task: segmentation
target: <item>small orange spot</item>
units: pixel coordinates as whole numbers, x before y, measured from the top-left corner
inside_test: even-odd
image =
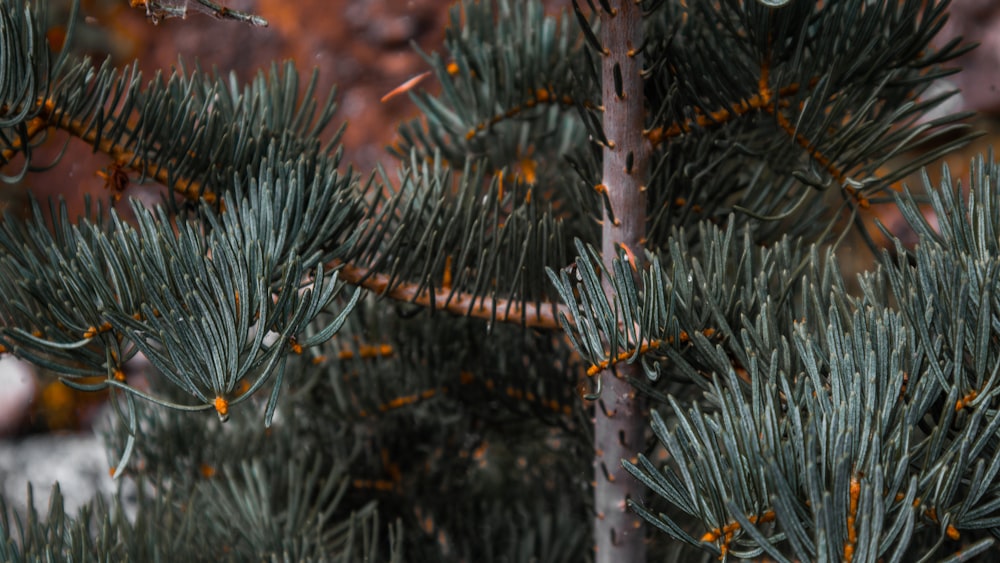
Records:
[[[115,380],[123,383],[126,382],[126,375],[124,371],[120,369],[115,369],[113,373],[113,377]]]
[[[200,473],[204,478],[209,479],[215,476],[216,472],[215,468],[210,465],[204,463],[200,465]]]
[[[532,158],[525,156],[518,161],[520,172],[519,176],[523,179],[525,183],[534,184],[537,182],[537,162]]]
[[[960,539],[960,534],[957,528],[953,525],[949,524],[946,528],[946,534],[951,540],[956,541]]]
[[[485,456],[488,449],[488,444],[484,442],[474,450],[472,458],[477,461],[481,461],[485,459]]]
[[[220,419],[227,420],[229,413],[229,402],[224,398],[218,395],[214,402],[214,406],[220,418]]]
[[[80,405],[72,389],[58,381],[54,381],[45,386],[41,393],[41,408],[45,414],[46,423],[50,430],[56,430],[72,428],[77,424],[77,409]]]
[[[977,390],[973,389],[972,391],[958,400],[956,403],[955,410],[959,411],[968,406],[971,402],[977,398],[978,394]]]
[[[449,62],[446,68],[448,74],[453,76],[458,74],[460,70],[459,66],[456,62],[452,61],[453,62]]]
[[[451,289],[452,279],[452,256],[450,254],[446,256],[443,275],[442,278],[442,288],[447,289]]]
[[[46,38],[51,48],[56,51],[61,51],[65,42],[67,34],[67,28],[63,25],[51,27],[46,33]]]
[[[648,139],[653,146],[661,144],[665,136],[663,127],[657,127],[657,128],[644,132],[644,136]]]

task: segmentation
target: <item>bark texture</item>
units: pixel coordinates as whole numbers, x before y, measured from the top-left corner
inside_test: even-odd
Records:
[[[602,12],[600,38],[605,51],[602,58],[602,79],[603,129],[608,142],[603,151],[603,189],[607,190],[611,208],[603,213],[602,251],[606,268],[611,272],[611,262],[624,246],[638,261],[643,255],[646,219],[646,200],[645,187],[649,171],[650,146],[642,134],[645,116],[641,54],[635,52],[643,43],[640,7],[631,0],[611,1],[612,13]],[[595,410],[595,560],[599,563],[624,563],[643,562],[646,558],[645,532],[642,520],[626,507],[626,498],[639,498],[643,487],[622,468],[621,459],[632,459],[641,448],[646,424],[642,406],[626,376],[644,376],[638,366],[618,365],[600,373],[602,391]],[[606,282],[604,291],[611,291]]]

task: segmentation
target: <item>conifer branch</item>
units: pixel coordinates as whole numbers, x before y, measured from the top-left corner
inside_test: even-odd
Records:
[[[388,292],[390,276],[364,267],[344,264],[340,278],[349,283],[369,289],[381,296],[430,308],[438,308],[457,314],[488,320],[516,324],[538,329],[555,329],[559,327],[558,314],[563,305],[553,302],[529,303],[453,291],[447,288],[421,289],[421,284],[406,282],[393,284]],[[80,120],[72,119],[58,109],[54,101],[50,99],[41,103],[36,116],[31,122],[31,130],[36,134],[48,128],[60,129],[93,146],[96,151],[106,154],[117,163],[149,176],[187,198],[192,200],[202,198],[211,205],[217,200],[217,195],[191,178],[172,176],[171,170],[138,152],[127,148],[110,137],[100,137],[96,129]]]
[[[781,108],[788,105],[788,99],[799,94],[802,88],[800,83],[794,83],[776,90],[769,85],[770,75],[769,67],[766,61],[761,67],[757,93],[726,108],[709,112],[695,106],[696,117],[685,121],[644,131],[646,137],[655,148],[671,138],[690,133],[692,128],[696,126],[702,128],[719,127],[754,111],[762,111],[773,116],[780,128],[784,131],[830,174],[837,183],[843,185],[849,178],[849,174],[836,166],[832,160],[820,153],[813,142],[804,135],[798,132],[796,128],[782,112]],[[870,206],[868,199],[851,185],[845,185],[845,191],[855,198],[860,207],[866,209]],[[813,77],[808,82],[807,88],[812,89],[819,81],[819,77]]]
[[[1000,348],[997,332],[1000,212],[994,202],[1000,166],[974,174],[968,203],[949,185],[933,198],[938,221],[933,228],[907,193],[900,208],[923,240],[860,281],[862,297],[849,291],[832,258],[809,243],[834,229],[816,195],[839,188],[852,215],[904,174],[969,138],[960,136],[892,170],[887,161],[959,130],[958,117],[924,118],[946,95],[923,97],[958,43],[931,50],[928,43],[943,24],[946,0],[719,1],[587,0],[591,11],[551,17],[540,2],[462,0],[453,11],[444,54],[425,57],[441,83],[440,97],[417,90],[425,72],[389,94],[407,93],[425,115],[402,128],[394,151],[407,160],[398,184],[341,173],[337,136],[323,140],[334,107],[302,94],[293,68],[239,87],[237,79],[176,70],[143,85],[135,66],[125,72],[62,55],[57,64],[44,40],[43,1],[0,0],[0,102],[0,163],[26,162],[16,179],[35,168],[32,153],[52,132],[88,143],[113,161],[106,179],[121,192],[134,170],[198,204],[149,209],[134,201],[135,227],[113,211],[73,223],[64,207],[0,222],[0,349],[57,370],[78,390],[110,389],[119,423],[110,442],[123,457],[114,472],[169,476],[135,518],[65,521],[57,498],[48,525],[31,518],[20,541],[0,541],[0,561],[69,552],[104,556],[108,545],[134,560],[269,559],[342,561],[415,559],[579,561],[641,563],[648,551],[690,561],[689,547],[723,558],[791,560],[907,560],[957,541],[955,560],[984,552],[998,533]],[[255,22],[212,1],[146,1],[154,17],[196,9]],[[132,389],[127,362],[141,350],[154,366],[149,389]],[[418,533],[379,539],[374,504]],[[256,393],[271,429],[248,425]],[[646,538],[641,520],[667,535]],[[351,296],[335,297],[345,282],[358,287]],[[213,408],[219,418],[180,415]],[[332,459],[303,463],[308,450]],[[242,438],[217,426],[226,417]],[[233,526],[246,541],[232,546]]]
[[[643,132],[655,148],[671,138],[680,136],[690,132],[693,127],[707,128],[721,126],[753,111],[767,110],[775,101],[769,90],[765,93],[757,93],[726,108],[707,112],[699,108],[695,108],[696,117],[680,122],[659,126]],[[799,93],[802,85],[794,83],[778,90],[777,98],[779,103],[783,103],[781,99],[793,96]],[[815,84],[816,78],[809,81],[810,86]]]
[[[548,302],[537,304],[455,292],[447,288],[420,288],[419,284],[406,282],[390,284],[390,276],[367,268],[348,264],[339,264],[338,277],[349,284],[366,288],[381,297],[386,297],[400,302],[416,304],[427,308],[444,310],[453,314],[488,320],[520,325],[530,328],[551,330],[560,328],[558,318],[561,311],[565,311],[565,305],[554,302]]]
[[[139,152],[128,148],[113,138],[103,135],[94,127],[78,119],[73,119],[59,108],[53,100],[49,99],[40,102],[37,116],[29,124],[29,130],[40,132],[48,128],[60,129],[94,147],[96,151],[107,155],[116,163],[152,178],[161,184],[188,199],[195,200],[202,198],[210,204],[216,203],[217,195],[191,178],[175,177],[171,180],[172,173],[167,166],[151,161]],[[5,153],[4,160],[10,161]]]
[[[408,282],[394,283],[388,292],[390,276],[359,265],[345,264],[340,277],[349,283],[370,289],[381,296],[430,308],[438,308],[457,314],[488,320],[516,324],[538,329],[555,329],[559,328],[558,313],[563,306],[555,302],[529,303],[454,291],[447,288],[421,289],[421,284]],[[42,102],[32,123],[38,123],[31,129],[37,133],[51,127],[63,130],[112,158],[115,162],[147,175],[189,199],[204,198],[210,205],[217,200],[216,194],[189,177],[178,177],[166,166],[146,157],[141,153],[127,148],[113,138],[99,135],[97,129],[78,119],[70,119],[67,114],[59,109],[52,99]]]
[[[30,119],[25,126],[24,134],[11,142],[11,146],[0,151],[0,166],[6,165],[20,152],[31,146],[32,141],[48,127],[47,121],[41,117],[37,116]],[[6,114],[5,108],[0,108],[0,117]],[[48,108],[52,101],[46,101],[42,106]]]

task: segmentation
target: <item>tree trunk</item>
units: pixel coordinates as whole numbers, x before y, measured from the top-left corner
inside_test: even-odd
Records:
[[[603,129],[608,142],[603,151],[603,185],[610,201],[611,213],[605,208],[602,229],[602,250],[605,267],[610,273],[612,261],[624,246],[637,261],[642,259],[645,239],[646,209],[645,186],[648,178],[651,147],[642,134],[645,115],[641,55],[635,52],[643,43],[640,7],[632,0],[610,1],[612,13],[601,11],[600,39],[605,51],[602,57],[602,79]],[[642,406],[626,376],[643,376],[638,366],[621,364],[600,373],[602,392],[595,409],[595,560],[599,563],[638,563],[646,560],[645,530],[641,519],[626,507],[626,498],[639,498],[643,486],[622,468],[621,459],[632,459],[644,443],[645,419]],[[605,275],[605,292],[610,290]]]

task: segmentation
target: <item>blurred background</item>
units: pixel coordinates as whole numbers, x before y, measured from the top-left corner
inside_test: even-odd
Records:
[[[180,60],[190,71],[196,61],[202,69],[217,69],[221,73],[235,72],[241,83],[268,69],[272,61],[294,60],[305,77],[313,66],[319,71],[318,97],[322,99],[335,84],[338,92],[337,123],[348,122],[343,141],[346,162],[365,175],[380,163],[394,176],[395,160],[384,150],[395,138],[397,122],[417,116],[416,108],[404,94],[381,103],[381,97],[429,68],[414,46],[429,52],[440,48],[452,0],[229,0],[227,7],[253,12],[269,20],[265,28],[218,20],[193,10],[186,19],[167,19],[154,26],[146,17],[145,9],[131,7],[129,0],[83,0],[73,49],[101,60],[109,53],[115,66],[123,66],[136,59],[147,80],[158,70],[177,67]],[[1000,133],[997,117],[1000,107],[1000,4],[991,0],[954,0],[951,17],[938,38],[943,43],[960,34],[982,45],[963,59],[964,71],[941,84],[942,89],[960,88],[962,92],[944,111],[980,111],[973,124],[987,134],[948,159],[952,177],[966,177],[970,159],[995,144]],[[88,430],[104,400],[101,395],[75,392],[7,355],[0,358],[0,436],[17,441],[33,435]],[[16,213],[25,208],[29,188],[41,200],[62,195],[71,205],[71,216],[82,212],[83,193],[106,199],[109,195],[105,179],[100,175],[112,162],[79,142],[72,142],[53,173],[28,175],[20,185],[0,187],[0,204]],[[896,232],[903,232],[902,220],[888,206],[871,210],[870,222],[877,218]],[[41,163],[54,159],[66,138],[56,135],[38,157]],[[50,0],[53,22],[65,22],[69,15],[67,0]],[[53,46],[65,40],[65,25],[57,24],[48,33]],[[552,11],[570,7],[570,0],[549,0],[545,5]],[[162,188],[154,185],[143,188],[154,199]],[[419,87],[433,90],[438,85],[429,77]],[[928,168],[932,178],[940,177],[940,163]],[[0,447],[0,479],[5,456],[14,455]],[[919,188],[921,182],[914,178],[908,185]],[[870,253],[865,252],[864,265],[870,264]]]

